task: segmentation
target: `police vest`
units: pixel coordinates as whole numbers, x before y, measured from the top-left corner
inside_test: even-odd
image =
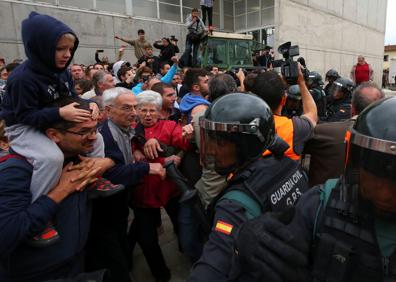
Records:
[[[343,102],[339,102],[331,104],[327,109],[327,121],[332,122],[342,121],[350,118],[351,116],[351,106],[350,102],[344,101]]]
[[[293,142],[294,132],[294,128],[293,124],[292,119],[286,117],[275,115],[274,116],[276,134],[282,138],[289,146],[289,147],[284,154],[288,157],[294,160],[299,160],[301,156],[294,152]],[[266,150],[263,154],[263,156],[267,156],[271,154],[270,150]]]
[[[294,205],[303,193],[309,188],[308,179],[305,173],[300,167],[298,163],[284,156],[278,157],[271,156],[264,158],[260,158],[239,174],[234,177],[230,182],[229,186],[216,198],[217,203],[226,198],[239,203],[246,210],[245,214],[249,220],[267,211],[273,211],[277,212],[285,210],[288,207]],[[235,191],[239,192],[238,197],[230,197],[227,195],[232,195]],[[245,201],[241,195],[246,195],[250,201]],[[255,207],[257,204],[258,208]]]
[[[367,207],[358,209],[356,205],[340,200],[340,188],[341,184],[339,182],[331,192],[329,199],[320,219],[318,225],[318,231],[315,230],[315,239],[313,245],[312,259],[313,263],[312,280],[316,282],[323,281],[342,282],[340,281],[357,282],[365,282],[396,281],[396,251],[389,257],[383,257],[376,239],[374,220],[373,216],[367,213]]]

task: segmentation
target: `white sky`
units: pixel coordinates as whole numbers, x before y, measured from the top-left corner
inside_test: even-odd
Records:
[[[387,15],[386,24],[385,41],[385,45],[392,45],[396,44],[396,0],[388,0]]]

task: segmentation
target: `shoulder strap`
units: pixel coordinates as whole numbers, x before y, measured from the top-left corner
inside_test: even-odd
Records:
[[[332,191],[336,186],[338,181],[338,179],[330,179],[320,186],[320,203],[316,213],[313,231],[313,237],[315,237],[317,232],[317,225],[319,217],[320,214],[322,209],[326,207]]]
[[[323,186],[323,188],[321,191],[320,199],[321,201],[323,200],[324,205],[322,206],[326,206],[332,191],[335,188],[338,181],[338,179],[328,179]]]
[[[2,163],[8,160],[9,159],[21,159],[19,160],[25,159],[24,157],[18,154],[17,154],[10,153],[2,157],[0,157],[0,163]]]
[[[246,216],[249,220],[254,218],[258,216],[262,213],[260,205],[251,197],[245,192],[241,190],[232,190],[230,191],[225,193],[220,199],[220,200],[224,199],[228,199],[237,202],[243,206],[245,210],[245,214]]]

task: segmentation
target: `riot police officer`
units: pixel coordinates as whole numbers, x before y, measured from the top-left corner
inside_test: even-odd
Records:
[[[188,281],[226,281],[236,279],[241,274],[239,261],[232,260],[234,241],[240,225],[246,221],[268,211],[280,211],[294,204],[308,187],[307,178],[296,162],[284,156],[284,152],[289,145],[275,136],[274,119],[270,108],[264,101],[255,95],[249,94],[234,93],[223,96],[215,101],[200,120],[201,136],[201,163],[205,166],[212,165],[217,173],[226,177],[228,182],[227,186],[214,202],[212,231],[205,246],[201,257],[195,265]],[[265,157],[260,156],[267,148],[273,153]],[[255,281],[257,277],[249,276],[249,281]]]
[[[324,83],[323,82],[322,77],[319,73],[315,71],[310,71],[307,80],[307,86],[315,102],[317,107],[317,111],[319,119],[323,119],[325,117],[326,113],[326,96],[324,90],[323,92],[323,87]]]
[[[330,94],[330,88],[334,82],[336,80],[341,77],[335,69],[331,69],[326,72],[325,80],[328,82],[324,88],[324,90],[327,98]]]
[[[330,122],[341,121],[345,120],[350,118],[351,114],[351,96],[354,89],[355,85],[353,81],[347,78],[338,78],[333,84],[330,90],[330,95],[329,102],[327,106],[327,116],[325,120]]]
[[[285,105],[282,110],[282,116],[286,116],[289,118],[291,118],[295,116],[301,116],[303,113],[302,105],[302,101],[300,89],[298,85],[292,85],[288,88],[287,92],[287,96]]]
[[[396,114],[396,97],[381,99],[371,105],[360,114],[354,126],[347,135],[348,144],[346,168],[343,177],[326,181],[324,185],[316,186],[303,195],[296,206],[294,216],[288,225],[283,225],[288,220],[279,221],[268,213],[241,226],[237,244],[237,251],[239,259],[250,265],[253,270],[260,271],[263,281],[337,281],[365,282],[396,281],[396,125],[393,118]],[[248,248],[246,242],[256,241],[256,249]]]

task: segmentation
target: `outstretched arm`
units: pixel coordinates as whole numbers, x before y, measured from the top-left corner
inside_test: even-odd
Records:
[[[117,39],[118,39],[124,42],[133,45],[131,46],[135,46],[134,41],[130,39],[125,38],[117,35],[115,35],[114,38]]]

